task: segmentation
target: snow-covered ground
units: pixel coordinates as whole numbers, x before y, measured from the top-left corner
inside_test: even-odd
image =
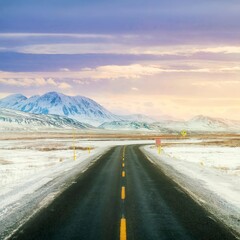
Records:
[[[69,137],[57,138],[58,135],[44,139],[42,134],[39,139],[33,137],[25,140],[21,134],[20,138],[11,136],[11,140],[0,140],[0,239],[4,239],[19,226],[24,223],[34,214],[40,209],[47,206],[51,201],[74,182],[79,173],[84,172],[91,165],[112,146],[134,144],[150,144],[143,149],[155,164],[160,165],[163,170],[180,185],[196,200],[236,231],[240,232],[239,228],[240,214],[240,147],[233,147],[203,146],[202,143],[215,140],[216,139],[163,139],[162,143],[166,145],[160,155],[157,152],[156,148],[153,147],[154,141],[150,140],[124,140],[116,141],[112,140],[92,139],[73,140]],[[73,144],[76,148],[76,161],[73,160]]]
[[[46,206],[58,195],[72,183],[78,174],[85,171],[90,166],[103,154],[112,146],[139,143],[139,144],[152,143],[154,141],[113,141],[75,140],[74,143],[72,138],[64,139],[51,138],[53,139],[9,140],[0,140],[0,239],[4,239],[18,227],[26,221],[41,208]],[[76,160],[73,159],[73,144],[76,148]],[[89,153],[89,148],[91,149]]]
[[[157,150],[153,145],[144,147],[144,151],[151,161],[162,168],[167,175],[171,177],[175,181],[187,192],[204,207],[240,235],[240,147],[208,146],[203,146],[194,141],[195,145],[179,144],[163,147],[160,155]]]

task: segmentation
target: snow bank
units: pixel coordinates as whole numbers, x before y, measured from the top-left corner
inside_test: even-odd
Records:
[[[182,145],[174,146],[164,147],[162,152],[158,154],[157,149],[153,146],[146,146],[143,150],[152,162],[163,169],[163,171],[181,186],[189,194],[204,207],[232,229],[235,232],[240,235],[239,220],[240,222],[240,148],[235,146],[235,148],[215,146]]]
[[[113,141],[75,140],[74,145],[76,149],[76,161],[73,160],[73,139],[37,139],[35,140],[8,140],[0,141],[0,239],[4,239],[16,230],[22,225],[32,216],[42,208],[47,206],[55,198],[68,187],[74,183],[75,179],[80,173],[85,171],[102,155],[112,146],[132,144],[140,144],[153,143],[153,141]]]

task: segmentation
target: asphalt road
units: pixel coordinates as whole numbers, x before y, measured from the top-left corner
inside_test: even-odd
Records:
[[[217,222],[205,211],[182,191],[178,187],[175,183],[168,178],[148,160],[141,152],[137,146],[129,146],[125,147],[115,147],[102,157],[88,170],[79,176],[75,183],[56,199],[48,208],[43,210],[35,217],[22,227],[11,239],[36,240],[59,240],[78,239],[82,240],[89,239],[99,240],[116,239],[134,239],[138,240],[159,239],[163,240],[167,239],[200,240],[214,240],[235,239],[233,235],[223,226]]]

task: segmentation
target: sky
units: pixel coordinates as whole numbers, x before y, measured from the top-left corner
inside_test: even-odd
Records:
[[[16,93],[21,93],[29,97],[33,95],[40,95],[50,91],[55,91],[70,95],[82,95],[93,99],[112,112],[119,114],[129,114],[138,113],[145,114],[159,120],[166,117],[172,117],[178,119],[188,119],[196,115],[203,115],[240,120],[240,0],[147,0],[40,0],[0,0],[0,98]]]

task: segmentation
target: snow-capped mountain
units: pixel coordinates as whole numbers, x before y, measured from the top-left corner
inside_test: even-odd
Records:
[[[101,129],[114,130],[121,130],[128,131],[139,130],[144,131],[149,130],[147,131],[151,130],[151,128],[149,124],[145,122],[129,121],[115,121],[111,122],[108,122],[104,123],[98,127]]]
[[[88,98],[80,96],[71,97],[60,93],[54,92],[50,92],[40,96],[33,96],[29,98],[19,94],[12,95],[0,100],[0,107],[12,109],[30,113],[47,115],[48,114],[54,114],[70,118],[86,123],[96,126],[100,125],[102,123],[111,121],[120,120],[118,116],[113,114],[100,105],[96,102]]]
[[[197,116],[187,121],[178,121],[166,120],[164,121],[151,123],[131,121],[115,121],[102,124],[99,128],[110,130],[136,130],[149,131],[165,133],[174,133],[179,134],[183,130],[190,132],[240,132],[240,122],[236,121],[222,119],[212,118],[205,116]]]
[[[109,130],[126,131],[144,131],[160,133],[178,133],[179,131],[175,129],[169,128],[165,125],[160,123],[152,123],[133,121],[112,121],[114,122],[110,122],[104,123],[98,127],[101,129]]]
[[[107,110],[96,102],[88,98],[80,96],[71,97],[57,92],[50,92],[40,96],[36,95],[28,98],[20,94],[12,95],[0,100],[0,108],[6,108],[2,114],[6,114],[6,109],[10,109],[35,114],[30,116],[24,115],[25,119],[19,118],[24,116],[17,112],[17,117],[11,114],[7,117],[3,115],[8,122],[28,122],[34,125],[38,122],[44,125],[46,120],[46,124],[53,125],[66,126],[85,123],[95,126],[99,126],[100,129],[119,130],[133,130],[150,131],[166,133],[178,133],[184,129],[190,132],[240,132],[240,122],[231,120],[209,117],[200,115],[193,118],[188,121],[170,120],[164,120],[157,122],[153,119],[147,116],[139,114],[136,114],[124,116],[116,115]],[[56,123],[51,123],[53,119]],[[52,116],[46,117],[49,115],[56,115]],[[41,116],[42,114],[45,118]]]
[[[87,124],[78,122],[78,121],[66,117],[55,115],[42,115],[27,113],[20,111],[10,109],[0,108],[0,130],[2,131],[6,131],[11,130],[9,131],[18,130],[26,130],[28,131],[46,129],[74,129],[72,128],[81,129],[91,129],[95,128]]]
[[[223,119],[219,119],[208,117],[202,115],[198,115],[188,121],[188,126],[193,129],[206,130],[210,129],[219,131],[220,130],[224,130],[230,127]]]
[[[226,119],[214,118],[206,116],[200,115],[198,115],[187,121],[165,121],[154,123],[153,125],[166,129],[170,131],[174,131],[178,132],[182,130],[186,130],[190,132],[240,132],[240,122]]]
[[[129,115],[121,116],[121,119],[125,121],[137,122],[141,122],[150,123],[156,122],[156,120],[145,115],[141,114],[131,114],[133,115]]]
[[[240,133],[240,121],[236,121],[227,119],[217,118],[209,117],[201,115],[198,115],[188,121],[189,128],[190,127],[194,129],[195,128],[202,130],[200,129],[207,131],[205,130],[211,129],[214,131],[227,131],[225,130],[234,131],[239,131]]]
[[[19,104],[27,99],[28,98],[21,94],[13,94],[15,95],[11,95],[4,98],[0,100],[0,107],[9,108],[10,108],[10,109]]]

